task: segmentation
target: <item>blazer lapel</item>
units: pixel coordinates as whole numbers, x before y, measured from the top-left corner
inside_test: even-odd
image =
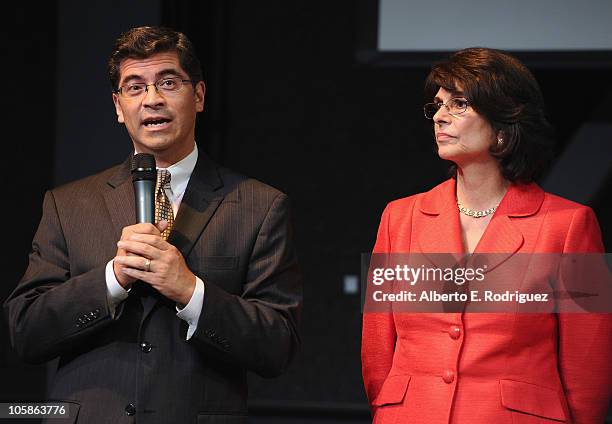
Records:
[[[477,245],[471,261],[475,267],[487,263],[487,273],[507,260],[513,255],[518,252],[524,242],[524,237],[518,226],[513,221],[514,219],[529,216],[535,214],[540,208],[544,199],[544,191],[535,184],[520,185],[512,183]]]
[[[223,183],[219,175],[218,169],[215,163],[203,154],[199,154],[198,160],[190,178],[172,229],[167,241],[179,249],[184,258],[187,258],[192,249],[211,219],[224,197],[222,188]],[[159,300],[165,299],[160,295],[143,297],[143,321],[146,319]]]
[[[104,197],[107,208],[116,233],[116,240],[120,239],[123,227],[136,224],[135,202],[132,182],[130,177],[131,173],[131,161],[132,155],[128,158],[109,179],[108,184],[112,189],[105,192]],[[137,280],[130,291],[130,298],[137,297],[145,311],[150,312],[157,301],[157,297],[162,297],[146,283]],[[144,318],[145,314],[142,315],[141,323]]]
[[[168,241],[179,249],[185,258],[187,257],[224,197],[222,190],[223,184],[218,172],[216,164],[202,154],[199,157],[185,192],[171,233]]]
[[[459,219],[455,196],[455,179],[450,179],[424,194],[418,207],[419,211],[415,216],[414,228],[418,229],[418,242],[422,253],[437,267],[446,268],[455,266],[460,259],[463,252]]]
[[[116,172],[111,177],[107,183],[112,189],[105,192],[104,197],[107,209],[117,236],[117,240],[119,240],[123,228],[136,223],[135,203],[133,187],[131,183],[130,172],[131,155],[125,162],[118,167]]]
[[[434,255],[434,253],[445,254],[460,254],[455,256],[459,257],[464,253],[461,238],[461,232],[455,194],[455,179],[449,179],[423,195],[418,207],[420,213],[416,214],[414,227],[419,229],[418,243],[423,254],[437,266],[447,267],[453,260],[453,255]],[[524,243],[524,237],[517,225],[513,224],[514,219],[525,217],[535,214],[540,208],[544,199],[544,191],[535,184],[511,184],[507,192],[486,229],[472,256],[471,261],[477,260],[474,256],[480,256],[480,260],[486,260],[489,270],[500,264],[518,251]]]

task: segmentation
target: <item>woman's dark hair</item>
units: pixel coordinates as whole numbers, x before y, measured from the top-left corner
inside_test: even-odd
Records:
[[[143,26],[141,27],[133,28],[121,35],[116,41],[113,52],[108,61],[108,73],[113,91],[118,88],[120,73],[119,69],[121,61],[128,58],[135,59],[145,59],[155,54],[165,52],[177,52],[181,68],[185,70],[194,85],[198,82],[203,80],[201,65],[194,48],[190,41],[184,34],[168,28]]]
[[[508,180],[514,182],[532,182],[547,165],[552,154],[552,128],[545,115],[543,97],[538,84],[531,72],[518,60],[506,53],[497,50],[485,48],[469,48],[454,53],[447,60],[434,65],[427,78],[425,86],[426,99],[433,99],[438,89],[443,88],[452,93],[462,92],[462,96],[468,100],[471,106],[489,122],[496,134],[500,132],[503,136],[503,145],[496,144],[491,147],[490,154],[498,160],[502,174]],[[456,165],[452,164],[451,173],[456,176]]]

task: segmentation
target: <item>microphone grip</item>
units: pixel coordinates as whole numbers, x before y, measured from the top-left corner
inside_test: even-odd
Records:
[[[133,182],[134,188],[135,200],[136,218],[138,223],[155,223],[155,204],[154,195],[155,181],[147,180],[139,180]]]

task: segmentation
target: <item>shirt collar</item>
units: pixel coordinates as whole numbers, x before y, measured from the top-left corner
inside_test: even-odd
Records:
[[[194,141],[194,147],[190,154],[178,162],[166,168],[162,168],[158,167],[157,169],[167,169],[171,175],[170,188],[174,196],[184,193],[191,175],[195,167],[198,157],[198,150],[197,145]],[[136,150],[134,154],[138,153]]]
[[[178,195],[184,192],[186,189],[188,182],[197,162],[198,152],[197,144],[194,142],[194,148],[190,154],[178,162],[166,168],[170,172],[171,176],[170,186],[173,194]],[[161,170],[165,168],[157,168]]]

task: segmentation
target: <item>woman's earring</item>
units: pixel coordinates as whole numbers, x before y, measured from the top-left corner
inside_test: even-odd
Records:
[[[503,138],[501,136],[497,138],[497,142],[498,146],[499,147],[503,146],[504,142]]]

